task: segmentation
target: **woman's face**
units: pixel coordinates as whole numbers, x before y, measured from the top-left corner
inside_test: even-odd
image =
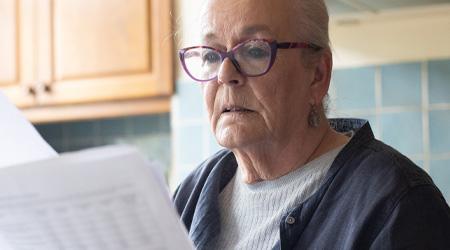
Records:
[[[228,58],[223,62],[219,71],[218,79],[205,83],[203,89],[204,99],[207,109],[212,129],[219,144],[230,149],[240,149],[253,146],[262,146],[274,143],[282,143],[288,141],[291,136],[301,134],[301,131],[306,131],[308,126],[307,119],[312,101],[310,85],[314,78],[314,70],[306,68],[301,56],[301,49],[279,49],[275,62],[268,74],[257,77],[246,77],[239,73]],[[280,42],[299,42],[293,30],[298,27],[295,23],[288,1],[234,0],[211,0],[203,19],[203,44],[226,51],[238,44],[249,39],[259,39],[276,40]]]

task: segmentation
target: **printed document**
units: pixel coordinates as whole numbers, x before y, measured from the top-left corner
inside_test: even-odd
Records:
[[[163,180],[144,157],[134,148],[127,146],[109,146],[72,153],[63,154],[58,157],[7,167],[0,169],[0,250],[133,250],[194,249],[189,240],[186,231],[173,206]]]
[[[57,153],[46,143],[32,125],[12,103],[0,92],[0,167],[24,163],[47,158],[56,157]]]

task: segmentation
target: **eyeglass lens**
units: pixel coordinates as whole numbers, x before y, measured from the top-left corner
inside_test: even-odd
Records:
[[[270,65],[272,53],[270,44],[268,42],[259,40],[251,40],[237,46],[231,52],[233,55],[235,61],[238,65],[240,72],[248,76],[256,76],[265,73]],[[205,47],[195,47],[184,52],[184,63],[191,76],[198,80],[210,80],[216,77],[224,59],[221,53],[213,49]]]

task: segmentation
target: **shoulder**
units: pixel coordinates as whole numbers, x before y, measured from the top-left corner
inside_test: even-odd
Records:
[[[409,159],[393,148],[380,141],[375,139],[372,131],[368,122],[352,119],[336,119],[331,121],[331,124],[340,131],[344,132],[350,129],[355,132],[351,140],[336,158],[331,170],[338,181],[350,185],[354,185],[365,188],[358,191],[361,192],[364,190],[368,192],[372,191],[399,192],[405,191],[410,188],[420,185],[434,185],[429,175]]]
[[[204,181],[204,179],[208,177],[213,169],[222,167],[228,163],[229,161],[234,159],[234,156],[231,151],[226,149],[222,149],[209,157],[193,170],[183,181],[180,185],[177,190],[178,192],[185,189],[189,190],[192,189],[192,185],[200,182]]]
[[[346,183],[363,185],[369,192],[371,189],[382,190],[392,189],[397,191],[409,189],[416,186],[423,185],[434,185],[432,180],[426,172],[405,156],[393,148],[378,140],[374,139],[359,143],[354,143],[350,142],[341,152],[335,160],[336,166],[337,177],[342,177],[340,180]]]
[[[212,172],[220,170],[223,171],[233,167],[235,160],[233,153],[230,150],[224,149],[217,152],[211,156],[203,162],[192,172],[188,175],[178,187],[174,194],[173,199],[179,213],[183,211],[189,202],[196,202],[201,191],[202,191],[207,180],[213,178]],[[217,180],[211,180],[213,181],[220,182],[220,175],[216,175]]]
[[[325,214],[332,218],[339,218],[342,237],[352,238],[356,241],[361,240],[360,244],[372,242],[376,239],[378,246],[389,246],[399,240],[406,239],[411,240],[408,235],[423,240],[432,234],[420,236],[424,229],[436,232],[430,229],[435,225],[440,230],[450,230],[450,210],[441,193],[426,172],[419,167],[406,157],[391,147],[377,140],[373,139],[363,143],[348,145],[336,159],[330,172],[334,171],[324,186],[325,194],[320,207]],[[378,249],[393,249],[390,247],[374,247]]]
[[[360,155],[355,156],[356,159],[353,166],[352,166],[356,172],[366,179],[367,184],[372,184],[383,183],[385,186],[406,191],[417,186],[428,185],[434,185],[430,176],[421,168],[408,158],[393,148],[377,140],[373,140],[362,147],[359,153]]]
[[[341,197],[338,203],[347,209],[367,209],[367,213],[375,212],[379,215],[386,215],[390,213],[404,197],[411,194],[413,190],[420,190],[425,189],[430,197],[437,197],[442,200],[442,195],[427,173],[415,164],[409,159],[391,147],[378,140],[373,139],[362,144],[352,145],[343,149],[336,159],[330,171],[332,175],[327,194],[339,195]],[[416,194],[415,199],[419,199]]]
[[[444,200],[443,196],[430,177],[425,171],[405,156],[393,148],[380,141],[374,139],[369,142],[359,146],[356,150],[350,150],[344,158],[348,158],[337,175],[337,181],[347,190],[348,194],[362,206],[366,206],[370,204],[383,208],[384,212],[388,215],[400,203],[412,199],[418,202],[424,201],[427,199],[434,199],[435,202],[440,203]]]
[[[383,221],[383,225],[372,243],[372,248],[377,249],[449,249],[450,245],[450,240],[449,236],[450,228],[450,209],[445,200],[437,189],[431,185],[415,186],[407,190],[391,209]]]

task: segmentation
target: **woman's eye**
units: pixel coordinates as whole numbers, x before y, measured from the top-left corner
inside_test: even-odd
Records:
[[[265,58],[269,56],[269,54],[266,50],[259,48],[255,47],[253,48],[249,48],[247,51],[247,56],[256,59]]]
[[[220,55],[216,54],[218,53],[210,52],[208,52],[203,55],[202,59],[204,63],[210,63],[208,64],[216,63],[220,61]]]

